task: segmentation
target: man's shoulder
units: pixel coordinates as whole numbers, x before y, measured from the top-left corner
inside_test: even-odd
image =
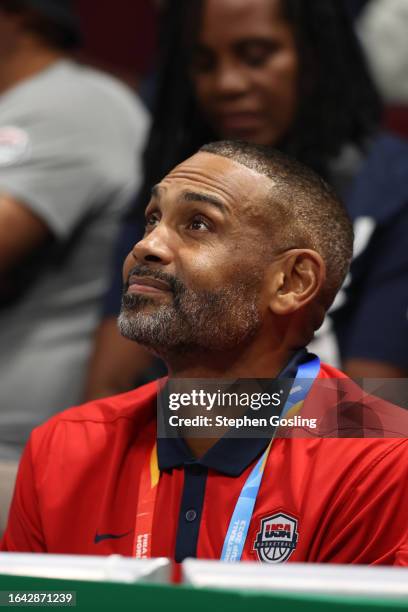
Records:
[[[348,378],[346,374],[337,368],[325,362],[320,362],[320,368],[318,376],[318,379],[346,379]]]
[[[110,422],[120,418],[127,418],[132,419],[137,418],[142,413],[156,407],[156,400],[159,381],[153,381],[142,386],[127,392],[100,399],[90,401],[80,405],[68,409],[55,416],[52,420],[61,420],[74,423],[80,421]]]
[[[408,438],[408,411],[404,406],[403,398],[401,392],[401,406],[396,402],[395,397],[399,388],[392,379],[388,380],[384,379],[361,379],[355,380],[348,377],[345,373],[326,363],[321,363],[320,371],[316,382],[305,405],[308,411],[317,418],[317,428],[314,435],[321,438],[378,439],[385,439]],[[396,404],[386,398],[392,395]]]
[[[59,413],[35,429],[31,436],[31,441],[35,444],[40,441],[54,436],[57,430],[85,429],[89,431],[109,427],[114,428],[124,422],[138,422],[142,424],[154,421],[156,416],[156,400],[159,381],[154,381],[131,391],[105,398],[95,400],[70,408]]]

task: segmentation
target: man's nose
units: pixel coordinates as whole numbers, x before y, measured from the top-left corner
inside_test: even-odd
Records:
[[[140,263],[158,263],[166,265],[172,262],[172,251],[169,244],[170,238],[168,230],[163,227],[165,226],[157,226],[157,227],[144,236],[132,249],[132,256]]]

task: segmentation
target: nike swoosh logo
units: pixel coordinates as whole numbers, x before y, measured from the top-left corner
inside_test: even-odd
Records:
[[[127,532],[122,534],[109,534],[111,533],[100,534],[96,533],[94,539],[94,543],[97,544],[101,542],[102,541],[109,539],[119,539],[124,537],[130,534],[134,530],[131,530]]]

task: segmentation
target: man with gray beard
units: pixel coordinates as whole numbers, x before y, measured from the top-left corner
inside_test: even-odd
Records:
[[[125,336],[144,345],[167,362],[170,377],[124,394],[100,400],[66,411],[34,431],[22,460],[8,526],[2,544],[2,550],[86,554],[120,554],[142,558],[164,556],[180,562],[187,557],[218,558],[228,561],[251,560],[272,563],[295,561],[408,565],[408,545],[406,524],[408,447],[394,420],[387,419],[386,402],[355,403],[354,382],[304,350],[344,280],[351,257],[353,237],[349,216],[328,186],[310,170],[274,150],[241,142],[224,141],[208,145],[171,171],[154,189],[146,210],[146,232],[125,260],[123,305],[118,325]],[[261,435],[236,437],[223,429],[195,433],[190,426],[197,414],[204,427],[213,421],[213,406],[197,406],[199,397],[223,397],[222,380],[232,381],[239,396],[245,378],[251,390],[258,385],[259,415],[273,417],[273,407],[262,403],[269,396],[277,400],[281,422],[319,422],[317,432],[302,424],[300,436],[278,435],[276,426]],[[345,384],[364,424],[371,417],[368,435],[348,437],[340,427],[335,438],[332,425],[339,415],[337,383]],[[160,429],[170,409],[177,435],[164,436]],[[206,391],[214,381],[220,387],[215,394]],[[178,402],[168,402],[169,392]]]
[[[222,287],[211,291],[188,288],[184,283],[173,276],[157,270],[153,271],[144,265],[136,264],[130,271],[125,287],[122,302],[122,309],[119,319],[119,325],[122,335],[144,345],[165,359],[172,360],[172,354],[179,355],[191,353],[199,347],[210,350],[234,349],[237,344],[252,336],[260,324],[260,319],[256,304],[256,297],[261,287],[262,277],[255,269],[251,277],[244,273],[242,279],[237,275],[233,286]],[[155,304],[154,298],[148,296],[144,293],[146,284],[158,287],[162,286],[164,291],[172,291],[172,302],[162,304],[150,313],[146,313],[146,307]]]

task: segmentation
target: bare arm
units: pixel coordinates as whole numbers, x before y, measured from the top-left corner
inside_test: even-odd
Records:
[[[153,358],[143,347],[121,336],[118,330],[116,317],[112,316],[104,319],[98,328],[95,339],[93,352],[90,362],[86,381],[84,398],[86,401],[109,396],[130,390],[134,388],[136,379],[151,365]]]

